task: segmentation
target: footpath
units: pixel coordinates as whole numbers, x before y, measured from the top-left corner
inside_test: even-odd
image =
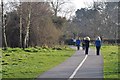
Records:
[[[84,54],[84,50],[80,50],[75,52],[75,54],[64,62],[48,71],[39,76],[36,80],[69,80],[67,79],[71,80],[74,79],[72,80],[76,79],[74,80],[78,79],[76,80],[103,80],[103,59],[101,55],[97,56],[94,49],[89,49],[89,54],[87,55]],[[76,47],[72,46],[71,47],[71,48],[76,49]]]

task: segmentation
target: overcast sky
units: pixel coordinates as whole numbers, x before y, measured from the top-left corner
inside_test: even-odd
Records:
[[[94,1],[103,1],[112,2],[116,2],[120,1],[120,0],[71,0],[73,3],[76,9],[78,9],[86,7],[88,7],[86,6],[90,4]],[[38,1],[36,2],[42,1],[44,0],[31,0],[32,1]],[[16,1],[14,0],[2,0],[5,1]],[[30,0],[21,0],[22,1],[30,1]],[[45,0],[48,1],[52,1],[50,0]],[[1,0],[0,1],[1,3]]]
[[[91,2],[93,2],[93,0],[70,0],[77,11],[77,9],[84,8],[84,7],[87,7],[87,5],[91,4]],[[24,2],[33,1],[33,2],[42,2],[43,0],[20,0]],[[12,1],[14,2],[14,1],[17,1],[17,0],[3,0],[3,1],[8,2],[9,1],[9,2],[12,2]],[[46,1],[52,1],[52,0],[46,0]],[[1,0],[0,0],[1,1]],[[64,0],[65,1],[65,0]],[[67,1],[67,0],[66,1]]]
[[[92,0],[91,1],[89,0],[75,0],[71,1],[75,4],[76,9],[78,9],[83,8],[87,6],[87,4],[91,4],[92,2]]]
[[[120,0],[70,0],[75,8],[75,12],[77,9],[84,8],[90,6],[93,2],[94,1],[101,1],[99,2],[103,1],[112,2],[116,2],[120,1]],[[22,0],[20,1],[26,2],[31,1],[38,2],[42,2],[44,0]],[[7,1],[16,1],[14,0],[2,0],[6,2]],[[50,0],[45,0],[48,1],[52,1]],[[0,0],[0,4],[1,2],[1,0]],[[75,14],[74,12],[73,15]]]
[[[72,2],[76,8],[78,8],[85,7],[84,3],[86,2],[90,2],[90,0],[69,0],[72,1]],[[2,0],[6,2],[9,1],[16,1],[14,0]],[[38,2],[41,1],[40,2],[44,0],[32,0],[32,1],[36,1]],[[25,1],[26,2],[30,0],[20,0],[24,2]],[[49,1],[51,0],[47,0],[45,1]],[[1,0],[0,1],[1,3]]]

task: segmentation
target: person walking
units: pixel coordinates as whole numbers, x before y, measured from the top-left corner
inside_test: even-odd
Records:
[[[85,38],[83,38],[82,43],[82,49],[85,50]]]
[[[76,41],[77,50],[81,49],[80,48],[80,41],[81,43],[79,36],[78,39]]]
[[[85,55],[87,55],[89,50],[89,45],[90,39],[91,38],[87,37],[85,39]]]
[[[100,55],[101,42],[101,37],[100,39],[99,35],[95,41],[96,51],[96,55]]]

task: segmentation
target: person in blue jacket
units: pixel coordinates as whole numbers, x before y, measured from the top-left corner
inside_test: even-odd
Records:
[[[95,40],[96,52],[97,55],[100,55],[101,41],[101,38],[98,36],[96,40]]]
[[[80,44],[81,42],[79,37],[76,41],[77,50],[81,49],[80,48]]]

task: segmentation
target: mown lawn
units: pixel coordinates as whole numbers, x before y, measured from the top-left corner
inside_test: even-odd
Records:
[[[8,48],[8,50],[7,51],[3,51],[2,60],[2,72],[3,78],[31,78],[31,80],[32,80],[38,76],[42,73],[50,69],[64,61],[72,55],[75,51],[69,48],[60,48],[56,49],[48,48],[28,48],[25,50],[23,50],[19,48]]]
[[[120,61],[118,59],[118,46],[106,45],[108,46],[102,46],[102,49],[101,49],[103,57],[104,57],[104,78],[118,78],[118,76],[120,72],[119,70],[118,72],[118,68],[120,68],[120,66],[117,64],[120,64]],[[119,52],[119,54],[120,54],[120,53]]]

